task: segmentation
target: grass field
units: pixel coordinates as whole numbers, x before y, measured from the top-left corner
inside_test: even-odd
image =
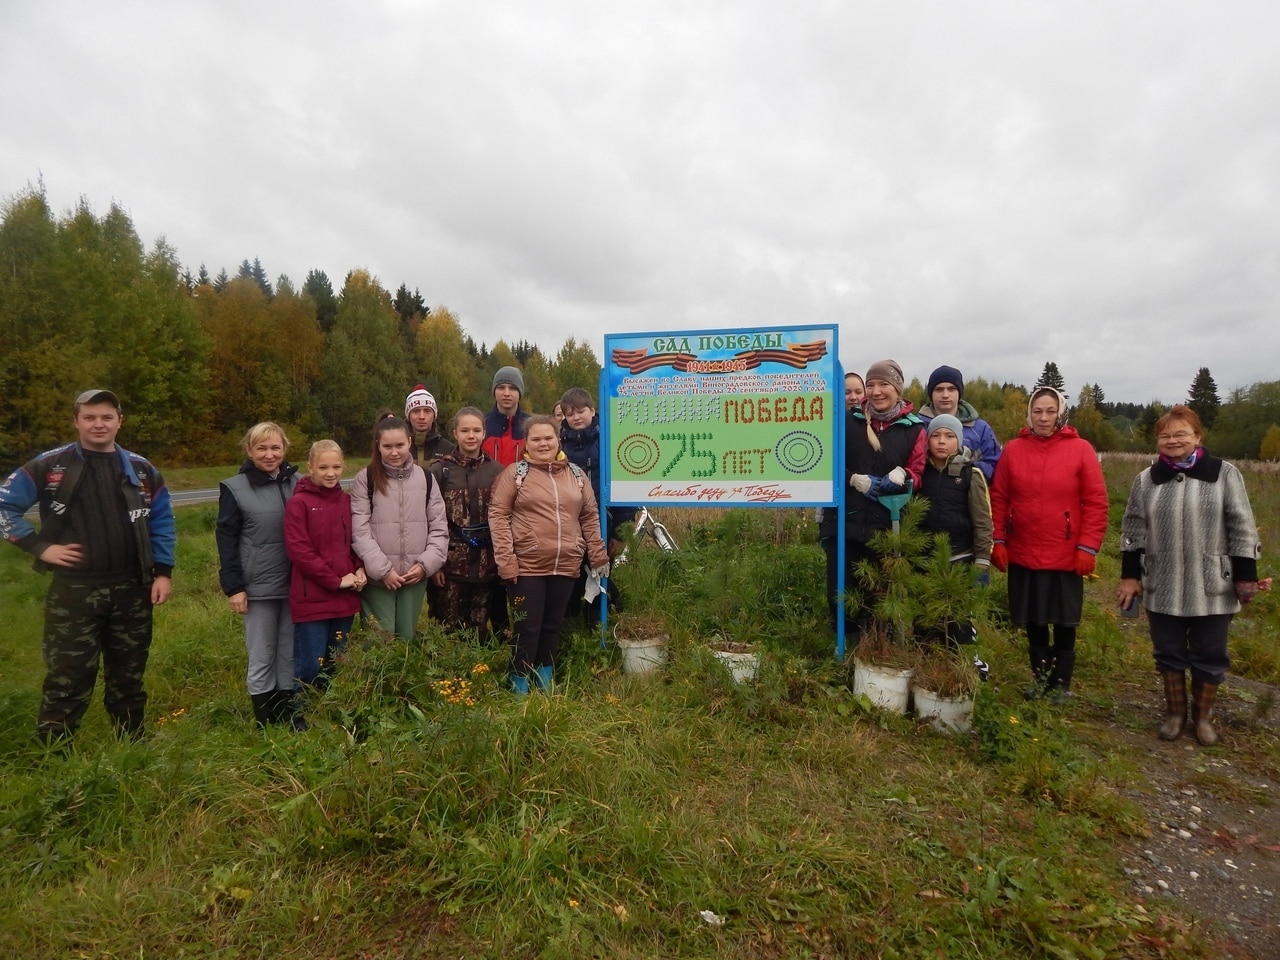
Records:
[[[30,745],[42,668],[39,651],[43,582],[15,550],[0,551],[0,593],[7,627],[0,646],[0,936],[0,956],[112,958],[739,957],[1155,958],[1220,956],[1214,936],[1172,901],[1138,903],[1113,854],[1147,828],[1119,787],[1143,776],[1138,762],[1078,735],[1072,711],[1104,703],[1116,676],[1150,676],[1149,650],[1120,633],[1111,599],[1118,567],[1115,530],[1136,464],[1107,462],[1114,522],[1098,580],[1089,586],[1076,707],[1061,710],[1020,699],[1028,675],[1021,641],[998,623],[982,623],[980,651],[995,673],[978,697],[976,734],[958,740],[869,710],[849,694],[847,668],[834,662],[822,595],[822,564],[809,511],[664,512],[682,550],[673,556],[643,546],[617,574],[629,607],[658,610],[671,631],[671,663],[660,677],[627,677],[589,628],[570,638],[556,695],[517,699],[503,690],[504,652],[427,631],[412,645],[359,637],[330,690],[308,706],[313,728],[304,734],[254,730],[243,683],[245,654],[239,624],[217,591],[212,505],[182,509],[174,601],[160,610],[148,679],[150,737],[140,745],[115,742],[97,702],[68,756],[45,754]],[[1278,682],[1276,598],[1265,596],[1236,621],[1232,641],[1239,671]],[[769,650],[756,685],[734,686],[703,645],[719,630],[762,641]],[[1247,474],[1266,550],[1280,531],[1280,476]],[[444,683],[467,684],[467,698],[445,696]]]

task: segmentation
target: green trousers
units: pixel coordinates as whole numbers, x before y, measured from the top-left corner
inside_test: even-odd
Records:
[[[425,601],[426,585],[425,581],[402,587],[395,591],[370,583],[361,593],[362,622],[367,626],[372,624],[403,639],[410,640],[416,636],[418,621]]]

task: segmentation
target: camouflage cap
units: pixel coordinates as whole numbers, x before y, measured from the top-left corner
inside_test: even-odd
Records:
[[[106,389],[95,388],[84,391],[74,401],[73,410],[78,412],[79,408],[84,405],[102,403],[111,403],[119,413],[121,407],[118,397],[114,392]]]

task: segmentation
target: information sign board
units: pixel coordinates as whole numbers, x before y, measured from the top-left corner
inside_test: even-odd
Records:
[[[606,336],[601,396],[605,499],[614,504],[682,505],[803,506],[836,504],[838,469],[835,428],[843,423],[843,383],[839,383],[837,330],[831,327],[796,326]]]

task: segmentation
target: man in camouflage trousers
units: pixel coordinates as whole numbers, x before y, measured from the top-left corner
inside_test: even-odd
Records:
[[[119,735],[141,736],[147,697],[142,682],[152,636],[152,610],[170,597],[176,535],[170,495],[158,470],[148,461],[114,443],[122,422],[119,400],[112,391],[98,389],[82,392],[72,407],[78,441],[44,452],[11,474],[0,487],[0,535],[36,557],[34,568],[54,574],[46,599],[43,650],[46,669],[37,727],[38,738],[48,744],[74,734],[88,706],[101,662],[105,680],[104,705]],[[23,515],[38,503],[41,523],[37,532]]]

